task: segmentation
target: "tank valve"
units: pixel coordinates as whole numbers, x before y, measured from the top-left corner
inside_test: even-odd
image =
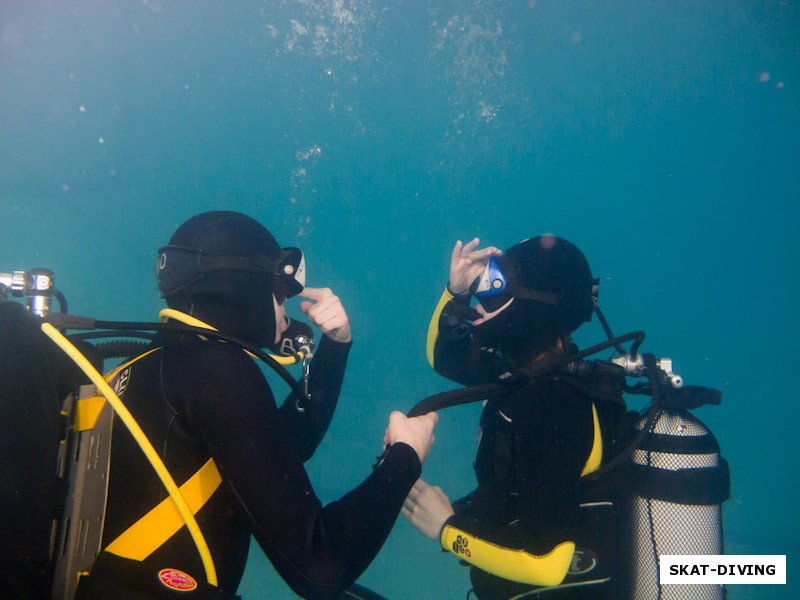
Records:
[[[612,362],[620,366],[624,369],[627,376],[634,377],[643,377],[645,373],[645,367],[642,355],[634,356],[627,354],[611,358]],[[674,388],[682,387],[684,382],[682,377],[672,372],[672,359],[665,357],[656,359],[656,364],[665,381]]]
[[[55,291],[54,283],[55,275],[53,271],[47,269],[40,268],[27,271],[23,270],[18,270],[11,273],[0,273],[0,284],[6,291],[10,291],[14,297],[27,297],[29,310],[39,316],[44,317],[51,312],[53,295]]]

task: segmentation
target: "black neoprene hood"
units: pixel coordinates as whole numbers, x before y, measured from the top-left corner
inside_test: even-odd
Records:
[[[280,254],[280,246],[268,230],[255,220],[243,214],[231,211],[214,211],[201,214],[191,218],[178,228],[171,238],[169,244],[159,249],[157,265],[157,279],[162,298],[180,291],[203,277],[205,271],[200,262],[204,259],[225,257],[231,259],[243,259],[242,270],[246,266],[243,261],[251,261],[255,258],[277,259]]]
[[[178,228],[167,245],[159,249],[157,261],[158,288],[170,307],[191,315],[227,333],[265,347],[275,344],[276,327],[273,295],[282,289],[280,279],[263,264],[276,262],[281,253],[281,248],[268,230],[256,220],[240,213],[229,211],[213,211],[192,217]]]
[[[565,239],[550,235],[545,235],[525,240],[509,248],[500,258],[500,262],[509,280],[509,295],[514,296],[514,287],[521,287],[554,294],[555,303],[551,312],[553,320],[570,332],[591,319],[593,308],[593,292],[594,282],[588,262],[582,252],[573,244]]]

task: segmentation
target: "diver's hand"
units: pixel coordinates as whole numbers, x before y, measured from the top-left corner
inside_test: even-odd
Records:
[[[456,242],[451,255],[449,282],[450,291],[457,295],[466,294],[469,290],[471,284],[484,270],[487,258],[491,256],[498,256],[502,254],[501,250],[493,246],[488,246],[482,249],[476,249],[481,240],[476,237],[464,246],[460,240]]]
[[[309,300],[301,302],[300,308],[306,315],[311,322],[322,330],[324,334],[335,341],[344,343],[352,341],[351,325],[345,310],[339,298],[328,288],[317,288],[305,287],[299,296]]]
[[[424,480],[419,479],[414,485],[404,502],[401,514],[415,527],[422,533],[431,539],[438,540],[442,529],[446,521],[454,512],[451,502],[440,487],[428,485]]]
[[[399,442],[404,442],[415,450],[421,463],[425,460],[434,441],[433,429],[438,420],[438,414],[433,411],[421,416],[409,418],[399,411],[394,411],[390,414],[389,421],[384,437],[384,449],[389,445]]]

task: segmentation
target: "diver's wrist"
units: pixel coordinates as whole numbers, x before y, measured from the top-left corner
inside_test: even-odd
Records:
[[[451,286],[451,282],[449,280],[446,285],[446,289],[449,294],[454,298],[452,299],[462,302],[466,301],[469,302],[470,294],[468,289],[462,292],[458,292],[454,290]]]

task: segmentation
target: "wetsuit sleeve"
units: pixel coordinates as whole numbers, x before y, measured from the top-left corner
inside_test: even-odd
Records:
[[[429,363],[437,373],[462,385],[469,386],[490,382],[504,370],[494,356],[482,350],[473,342],[467,320],[478,315],[470,307],[470,295],[455,295],[446,287],[436,307],[429,323],[426,347],[426,355]]]
[[[337,405],[352,342],[340,343],[323,336],[311,362],[309,377],[309,388],[310,398],[299,404],[293,393],[287,396],[279,410],[279,417],[294,446],[299,458],[305,462],[313,455],[328,429]]]
[[[442,547],[482,570],[504,579],[537,586],[558,585],[566,575],[573,557],[578,523],[580,473],[592,446],[594,428],[591,405],[549,384],[532,398],[486,416],[499,422],[486,424],[484,435],[494,436],[492,461],[504,454],[514,463],[514,475],[507,484],[486,483],[473,494],[473,503],[482,503],[484,509],[461,511],[448,519],[439,536]],[[502,427],[512,433],[495,435]],[[508,444],[507,451],[497,451],[502,444]],[[482,468],[480,450],[477,468]]]
[[[443,548],[454,553],[463,560],[483,570],[503,579],[539,586],[555,586],[562,582],[570,566],[575,548],[575,543],[571,541],[562,542],[545,554],[537,555],[523,549],[507,548],[462,530],[448,523],[443,529],[440,538]]]
[[[435,308],[429,324],[426,343],[426,356],[429,363],[436,370],[435,351],[439,336],[439,325],[443,310],[448,303],[455,302],[455,296],[451,291],[447,285]]]
[[[421,466],[415,451],[404,443],[394,444],[383,464],[373,471],[365,463],[366,480],[340,499],[323,507],[316,495],[288,433],[281,424],[274,399],[265,379],[256,364],[238,349],[222,344],[205,343],[202,357],[193,356],[194,373],[180,379],[184,396],[192,400],[186,411],[187,421],[200,435],[211,452],[235,508],[248,525],[254,537],[281,576],[295,592],[305,598],[318,599],[337,598],[363,571],[379,551],[398,515],[405,497],[420,474]],[[374,432],[376,446],[380,445],[382,432]]]

